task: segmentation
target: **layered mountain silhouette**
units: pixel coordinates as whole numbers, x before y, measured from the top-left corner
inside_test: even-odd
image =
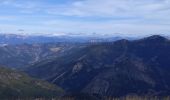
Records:
[[[43,98],[41,97],[48,98],[59,96],[63,93],[64,93],[62,89],[56,86],[44,81],[40,80],[34,79],[25,74],[24,73],[13,70],[8,69],[3,67],[0,67],[0,96],[1,100],[15,100],[21,98],[19,99],[39,98]]]
[[[65,55],[48,60],[41,62],[39,62],[25,70],[28,74],[34,77],[42,79],[47,80],[52,83],[56,84],[62,87],[66,91],[70,93],[84,93],[101,95],[106,96],[114,96],[137,95],[170,95],[170,51],[170,41],[162,36],[157,35],[149,37],[143,39],[131,41],[125,40],[121,40],[114,42],[110,42],[90,44],[85,46],[80,47],[72,52]]]
[[[96,42],[113,41],[118,40],[122,38],[121,36],[116,36],[112,35],[114,36],[103,35],[101,36],[96,34],[90,35],[73,34],[69,33],[71,34],[63,35],[47,34],[32,35],[24,34],[6,34],[0,33],[0,44],[11,44],[13,45],[17,44],[21,44],[28,43],[26,44],[42,43],[62,43],[60,42],[65,43],[65,42],[68,43],[81,43],[92,42]],[[136,37],[123,37],[126,38],[133,39]]]

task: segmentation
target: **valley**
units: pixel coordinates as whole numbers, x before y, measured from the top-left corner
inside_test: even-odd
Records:
[[[34,43],[32,44],[26,44],[10,45],[12,44],[6,45],[2,45],[0,48],[0,65],[4,65],[9,67],[12,68],[23,68],[31,65],[34,64],[34,63],[42,60],[54,58],[58,56],[66,54],[68,50],[74,49],[76,45],[72,44],[59,43],[53,44],[55,43],[50,43],[40,44]]]

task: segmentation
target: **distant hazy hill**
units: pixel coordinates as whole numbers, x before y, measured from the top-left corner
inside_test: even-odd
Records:
[[[2,67],[0,67],[0,99],[3,100],[13,100],[17,98],[22,98],[29,99],[27,98],[49,97],[55,97],[61,95],[63,92],[64,91],[60,88],[43,81],[38,80],[31,78],[24,74],[16,71],[7,69]]]
[[[69,92],[83,92],[93,94],[117,96],[131,95],[135,94],[142,95],[170,95],[170,51],[170,41],[163,37],[157,35],[138,40],[132,41],[125,40],[121,40],[114,42],[100,43],[92,45],[82,48],[80,48],[71,53],[67,55],[50,60],[43,61],[36,64],[27,69],[26,71],[29,75],[43,79],[45,79],[52,83],[54,83],[60,86]]]
[[[53,44],[55,43],[46,43],[44,44],[29,44],[11,45],[1,45],[0,48],[0,65],[4,65],[9,67],[12,68],[22,68],[32,64],[41,60],[47,59],[54,58],[56,57],[67,53],[67,51],[73,49],[75,46],[71,44],[59,43]]]

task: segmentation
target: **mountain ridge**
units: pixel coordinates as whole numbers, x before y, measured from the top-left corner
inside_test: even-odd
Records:
[[[56,58],[51,62],[44,62],[44,64],[37,65],[33,66],[28,70],[25,71],[32,76],[42,78],[54,83],[60,86],[69,92],[82,92],[94,94],[107,95],[118,96],[122,96],[130,94],[145,95],[143,94],[152,95],[165,95],[170,94],[170,86],[169,79],[170,73],[169,75],[170,68],[168,67],[170,58],[169,56],[170,46],[170,41],[165,38],[161,36],[154,36],[146,38],[132,41],[125,40],[121,40],[114,42],[92,44],[84,48],[77,52],[77,51],[63,57]],[[66,58],[71,60],[69,62]],[[61,58],[64,61],[60,61]],[[39,75],[37,74],[42,73]]]

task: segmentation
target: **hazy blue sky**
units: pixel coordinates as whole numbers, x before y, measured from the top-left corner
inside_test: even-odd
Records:
[[[109,34],[114,33],[140,34],[166,33],[166,34],[170,33],[170,0],[0,0],[0,32],[17,32],[22,29],[26,32],[31,33],[37,33],[35,32],[44,33],[94,33],[92,32],[101,33],[105,33]]]

